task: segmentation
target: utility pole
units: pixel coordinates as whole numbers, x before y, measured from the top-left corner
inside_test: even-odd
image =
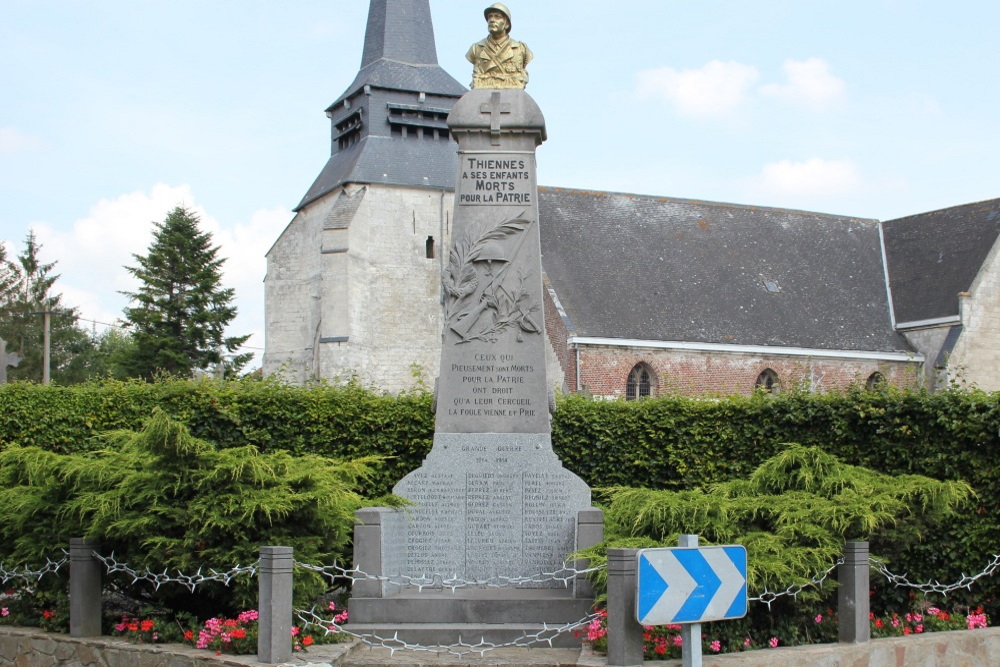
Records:
[[[43,335],[43,385],[48,385],[50,382],[50,372],[51,360],[50,356],[51,340],[51,316],[53,312],[52,310],[33,312],[32,314],[44,316]]]
[[[43,351],[43,385],[48,385],[50,382],[50,372],[51,358],[50,354],[51,332],[51,315],[52,311],[44,311],[44,328]]]

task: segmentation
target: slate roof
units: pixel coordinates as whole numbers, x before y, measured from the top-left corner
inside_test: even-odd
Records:
[[[352,195],[350,195],[343,191],[338,195],[336,200],[325,220],[323,228],[327,230],[348,229],[355,216],[357,211],[365,196],[367,189],[363,188]]]
[[[891,326],[877,221],[797,211],[670,198],[552,188],[540,188],[540,221],[543,268],[578,336],[884,352],[913,350]]]
[[[958,293],[969,289],[1000,233],[1000,198],[887,221],[882,223],[896,323],[903,323],[957,316],[959,312]]]
[[[449,111],[466,89],[438,65],[429,5],[429,0],[371,0],[361,68],[353,83],[327,110],[337,136],[336,125],[360,112],[360,135],[356,142],[342,149],[334,139],[328,162],[298,205],[296,211],[348,182],[453,189],[457,170],[456,144],[450,140],[433,140],[393,135],[388,121],[390,104]],[[438,124],[446,131],[443,121],[423,119],[424,126]]]

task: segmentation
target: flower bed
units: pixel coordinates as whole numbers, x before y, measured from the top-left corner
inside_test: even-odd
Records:
[[[774,628],[774,635],[746,629],[742,623],[730,621],[702,624],[702,654],[732,653],[784,647],[838,642],[838,620],[833,610],[814,615],[808,627],[791,630],[794,625]],[[902,614],[870,615],[872,638],[899,637],[946,631],[983,629],[989,627],[989,618],[980,607],[949,612],[924,604],[923,609]],[[643,626],[644,654],[646,660],[666,660],[682,658],[683,642],[680,625]],[[607,611],[599,610],[597,618],[588,625],[582,634],[597,653],[607,653]]]

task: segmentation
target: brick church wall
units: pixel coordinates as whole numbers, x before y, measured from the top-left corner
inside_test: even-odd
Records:
[[[603,346],[585,346],[580,349],[580,372],[582,389],[596,396],[612,399],[624,397],[628,375],[637,364],[646,364],[653,374],[654,394],[705,395],[749,394],[754,391],[757,378],[764,369],[774,370],[782,387],[826,391],[846,388],[853,383],[865,383],[874,372],[881,373],[889,383],[910,388],[919,382],[920,365],[915,363],[852,359],[811,358],[788,355],[771,355]]]

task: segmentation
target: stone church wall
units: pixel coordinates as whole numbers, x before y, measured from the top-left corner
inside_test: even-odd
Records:
[[[393,393],[414,386],[414,371],[429,381],[437,374],[440,356],[441,308],[441,272],[450,231],[453,197],[451,192],[392,187],[370,186],[369,192],[351,224],[348,257],[348,319],[351,323],[350,342],[325,344],[321,348],[321,362],[323,378],[352,373],[362,382]],[[332,277],[324,279],[329,291],[343,290],[345,286]],[[433,257],[428,257],[428,238],[433,242]],[[331,331],[327,336],[341,335]]]
[[[1000,242],[993,247],[968,293],[962,293],[959,297],[963,330],[949,359],[948,368],[949,379],[967,383],[987,391],[1000,391]]]
[[[265,283],[265,328],[266,350],[263,360],[263,372],[267,375],[279,373],[289,382],[300,384],[315,377],[321,285],[320,236],[322,226],[321,201],[296,215],[268,253]]]
[[[321,378],[336,381],[355,377],[361,382],[392,393],[414,386],[414,371],[429,381],[438,371],[441,321],[440,276],[448,240],[454,193],[439,190],[378,186],[368,186],[352,219],[324,227],[341,191],[334,192],[302,209],[269,252],[265,293],[267,312],[267,351],[264,362],[264,374],[280,373],[289,381],[297,384]],[[345,190],[351,195],[359,195],[360,186],[350,186]]]

